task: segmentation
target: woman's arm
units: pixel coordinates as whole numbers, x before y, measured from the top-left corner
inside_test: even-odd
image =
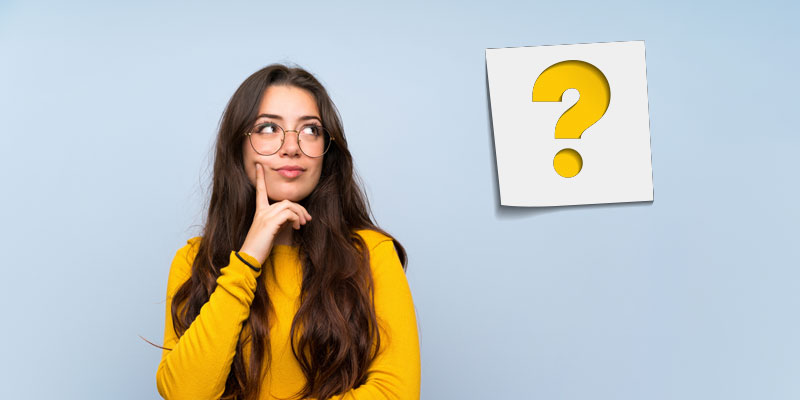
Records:
[[[371,259],[375,289],[374,295],[376,312],[381,327],[381,348],[377,357],[369,367],[367,380],[363,385],[329,399],[333,400],[364,400],[393,399],[412,400],[420,398],[420,355],[418,329],[413,301],[407,279],[392,241],[388,239],[381,242],[371,250]]]
[[[163,350],[156,377],[159,394],[167,400],[184,399],[198,400],[219,398],[223,393],[244,321],[248,318],[257,283],[256,279],[261,271],[254,271],[237,257],[235,252],[231,251],[229,264],[221,269],[221,274],[216,280],[217,286],[206,303],[201,308],[199,314],[180,338],[176,336],[173,326],[171,310],[172,298],[179,287],[189,278],[193,259],[190,239],[189,244],[178,250],[172,262],[167,285],[167,292],[164,346],[173,350]],[[255,258],[239,251],[240,256],[256,268],[262,267]]]

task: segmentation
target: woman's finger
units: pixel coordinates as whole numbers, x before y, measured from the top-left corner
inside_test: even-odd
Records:
[[[256,163],[256,198],[257,207],[264,208],[269,207],[269,203],[268,194],[266,186],[266,175],[263,170],[263,167],[258,163]]]
[[[308,221],[307,214],[302,206],[287,199],[280,202],[272,205],[276,208],[277,212],[281,212],[284,210],[289,210],[299,217],[299,223],[304,224]]]
[[[311,219],[311,216],[303,206],[297,203],[291,202],[290,206],[301,218],[302,223],[304,224],[309,220]]]
[[[284,219],[281,225],[287,221],[291,220],[293,225],[294,229],[300,229],[300,217],[292,210],[287,208],[282,211],[279,215]]]

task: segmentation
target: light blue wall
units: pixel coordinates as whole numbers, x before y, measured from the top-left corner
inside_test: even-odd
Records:
[[[798,5],[788,1],[763,4],[680,2],[459,2],[431,5],[421,2],[296,4],[291,2],[218,5],[19,1],[0,4],[0,153],[2,270],[0,352],[0,398],[129,399],[157,398],[155,374],[161,352],[139,339],[162,340],[166,278],[174,252],[199,231],[216,126],[229,96],[249,74],[274,61],[292,61],[311,70],[326,84],[342,114],[348,139],[380,225],[398,237],[410,254],[408,276],[421,324],[422,399],[800,399],[800,275],[798,259],[797,157],[800,141],[794,119],[798,106]],[[646,46],[655,202],[527,210],[499,207],[484,62],[484,48],[644,39]]]

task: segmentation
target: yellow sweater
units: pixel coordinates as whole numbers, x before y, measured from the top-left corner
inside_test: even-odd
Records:
[[[194,237],[178,250],[172,262],[168,278],[164,342],[164,346],[173,350],[163,350],[156,377],[158,392],[167,400],[185,399],[190,400],[218,399],[223,393],[241,331],[250,311],[259,274],[264,273],[267,290],[277,315],[275,323],[270,329],[272,364],[262,385],[260,400],[286,398],[297,393],[305,383],[305,378],[290,348],[289,332],[293,318],[298,308],[302,276],[297,246],[274,245],[265,268],[256,272],[236,257],[235,252],[231,251],[229,265],[221,269],[216,288],[187,331],[180,338],[176,337],[172,324],[171,301],[176,290],[189,278],[191,266],[201,237]],[[399,399],[419,399],[420,383],[420,361],[418,331],[414,306],[409,286],[391,238],[372,230],[358,230],[370,250],[376,313],[381,324],[381,351],[368,369],[368,379],[363,385],[331,398],[335,400]],[[262,267],[255,258],[243,252],[238,254],[255,267]],[[250,351],[247,345],[245,355]]]

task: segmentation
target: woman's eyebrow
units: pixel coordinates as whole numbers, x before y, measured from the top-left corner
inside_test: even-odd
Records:
[[[271,114],[261,114],[256,118],[270,118],[274,119],[283,120],[282,116]],[[301,121],[302,121],[315,119],[321,121],[320,117],[308,115],[306,116],[302,116],[297,119]]]

